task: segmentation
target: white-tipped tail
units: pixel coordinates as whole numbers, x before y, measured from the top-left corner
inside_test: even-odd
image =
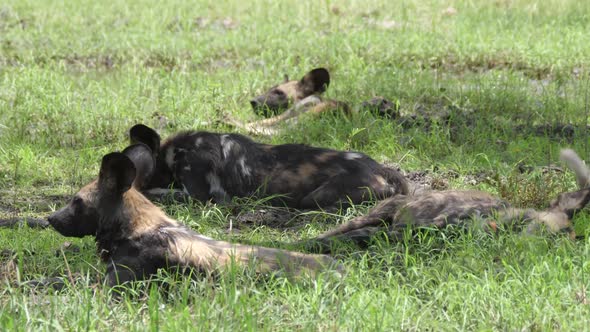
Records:
[[[560,159],[576,174],[576,178],[579,188],[584,188],[590,186],[590,171],[583,161],[574,150],[570,149],[562,149],[560,153]]]

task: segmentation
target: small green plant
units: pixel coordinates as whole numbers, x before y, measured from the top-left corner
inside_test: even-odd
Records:
[[[547,207],[552,199],[556,198],[558,194],[568,190],[564,185],[565,179],[564,175],[550,170],[546,172],[541,172],[537,171],[530,174],[525,174],[518,172],[513,172],[503,178],[497,175],[495,180],[498,191],[501,197],[515,205],[521,207],[542,208]]]

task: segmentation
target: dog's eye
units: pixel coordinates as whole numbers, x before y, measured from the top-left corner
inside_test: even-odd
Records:
[[[285,95],[285,93],[281,90],[275,89],[277,90],[272,90],[271,93],[276,95],[280,97],[286,96]]]
[[[81,205],[83,202],[82,198],[81,198],[77,196],[76,196],[72,199],[72,203],[76,205]]]

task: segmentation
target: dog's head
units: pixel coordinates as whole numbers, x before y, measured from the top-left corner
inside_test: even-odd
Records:
[[[85,186],[70,200],[68,204],[48,217],[49,223],[64,236],[81,237],[88,235],[95,235],[102,223],[111,220],[122,220],[130,218],[124,215],[123,195],[132,190],[135,195],[142,195],[135,190],[143,185],[144,177],[136,177],[136,174],[148,174],[150,169],[151,151],[148,147],[142,144],[137,144],[129,147],[122,153],[116,152],[108,154],[103,157],[98,178]]]
[[[590,202],[590,171],[581,158],[572,149],[563,149],[560,153],[560,158],[575,174],[578,187],[577,191],[562,193],[550,203],[550,210],[558,210],[567,214],[569,218],[572,218],[575,213],[585,207]]]
[[[575,213],[582,209],[587,205],[590,200],[590,188],[586,188],[576,191],[559,194],[557,198],[551,201],[550,206],[550,210],[556,210],[560,211],[564,213],[571,219]]]
[[[289,80],[287,76],[284,82],[271,88],[265,93],[254,98],[250,102],[253,109],[257,114],[262,114],[268,117],[280,113],[299,101],[311,95],[318,95],[324,92],[330,84],[330,76],[328,71],[324,68],[316,68],[307,73],[301,80]]]
[[[142,144],[148,147],[151,152],[151,159],[144,155],[139,158],[131,158],[136,162],[145,163],[137,166],[141,166],[141,171],[137,177],[143,177],[140,182],[142,185],[137,189],[142,190],[157,188],[165,189],[170,187],[174,181],[172,171],[166,163],[165,158],[160,156],[161,146],[161,137],[155,130],[142,124],[137,124],[132,127],[129,132],[130,143],[133,144],[127,149],[131,149],[136,144]],[[141,154],[145,154],[145,150],[136,151]],[[129,153],[134,151],[129,151]]]
[[[560,158],[575,174],[579,190],[559,194],[557,198],[551,201],[549,209],[538,213],[537,219],[548,229],[552,232],[568,232],[572,238],[576,236],[573,230],[573,225],[571,221],[575,213],[586,207],[590,200],[590,171],[581,158],[571,149],[563,149],[560,154]],[[534,223],[531,227],[537,227]]]

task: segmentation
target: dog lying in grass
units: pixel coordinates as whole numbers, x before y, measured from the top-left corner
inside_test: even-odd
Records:
[[[225,122],[230,125],[244,130],[251,134],[266,135],[272,135],[278,132],[276,125],[288,120],[296,118],[306,113],[315,114],[332,111],[340,111],[348,115],[351,111],[347,104],[339,101],[326,99],[321,96],[330,84],[330,76],[328,70],[324,68],[316,68],[307,73],[301,80],[289,80],[287,76],[283,83],[273,86],[264,93],[252,99],[250,103],[255,113],[265,116],[265,119],[248,123],[243,123],[229,118],[225,118]]]
[[[547,209],[541,211],[513,207],[507,202],[486,192],[471,190],[453,190],[424,192],[416,195],[400,195],[381,201],[366,214],[355,218],[311,240],[308,245],[329,253],[333,241],[351,241],[361,245],[366,245],[374,235],[385,232],[388,236],[395,238],[408,227],[428,227],[443,228],[449,225],[466,225],[475,221],[485,228],[496,231],[499,225],[511,229],[526,227],[527,232],[532,233],[543,227],[552,233],[564,232],[575,238],[571,220],[574,214],[586,206],[590,199],[590,170],[573,150],[565,149],[561,151],[561,158],[575,173],[579,190],[560,194],[557,198],[552,201]]]
[[[130,128],[131,143],[143,143],[150,148],[150,158],[142,158],[147,164],[137,176],[143,178],[140,190],[150,197],[156,198],[159,194],[170,192],[169,188],[173,187],[202,202],[210,200],[221,203],[229,201],[233,197],[247,197],[270,198],[270,204],[303,209],[323,208],[338,205],[357,204],[370,199],[380,199],[409,192],[406,179],[396,170],[383,166],[364,154],[357,152],[347,152],[296,144],[271,145],[258,143],[245,136],[237,134],[222,134],[199,131],[188,131],[173,136],[162,143],[159,135],[149,127],[140,124]]]
[[[246,266],[253,264],[258,273],[271,273],[277,271],[283,271],[290,275],[297,276],[304,273],[314,275],[334,263],[329,256],[313,255],[255,246],[235,244],[214,240],[199,234],[169,217],[160,209],[153,204],[137,190],[146,178],[137,175],[145,171],[145,167],[152,166],[144,158],[151,158],[152,151],[144,144],[137,144],[129,147],[121,153],[116,152],[108,154],[103,157],[98,179],[83,187],[66,206],[51,215],[48,220],[52,227],[64,236],[82,237],[88,235],[96,236],[97,249],[103,261],[107,264],[106,277],[108,284],[112,286],[130,281],[146,279],[162,268],[175,269],[191,268],[203,272],[212,272],[217,268],[231,265]]]

